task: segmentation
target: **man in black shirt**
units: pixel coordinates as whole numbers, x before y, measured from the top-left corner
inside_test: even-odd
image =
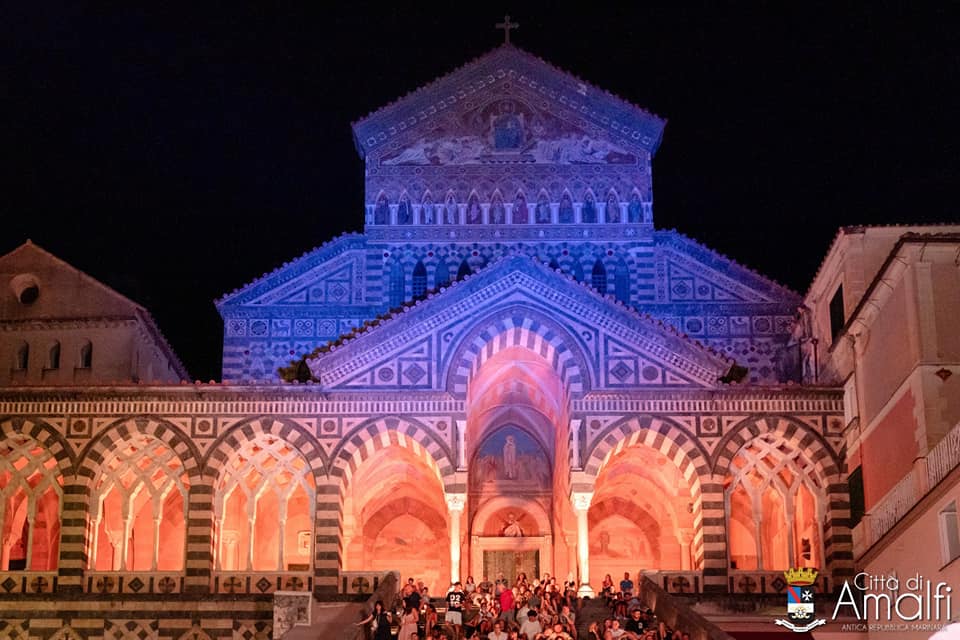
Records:
[[[631,611],[629,619],[626,622],[624,628],[626,631],[635,633],[639,635],[644,632],[644,622],[642,618],[642,613],[639,608],[635,608]]]
[[[453,590],[448,593],[446,597],[447,605],[447,610],[444,621],[452,625],[454,633],[454,640],[459,640],[461,633],[463,621],[463,609],[465,598],[461,582],[457,581],[454,585]]]

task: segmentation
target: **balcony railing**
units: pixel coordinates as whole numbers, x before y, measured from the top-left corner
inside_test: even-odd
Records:
[[[865,516],[863,520],[853,531],[854,554],[859,556],[885,535],[931,490],[947,477],[960,463],[960,423],[947,433],[928,453],[925,459],[913,467]]]

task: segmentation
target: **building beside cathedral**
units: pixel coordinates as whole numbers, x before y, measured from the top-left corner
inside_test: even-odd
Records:
[[[335,238],[215,302],[224,321],[223,384],[182,384],[184,369],[144,310],[29,243],[0,259],[0,381],[1,493],[0,632],[12,638],[246,638],[271,634],[276,593],[300,592],[328,601],[368,590],[387,570],[422,579],[434,594],[465,576],[570,575],[586,596],[598,591],[603,575],[643,571],[668,592],[707,598],[784,594],[783,569],[816,566],[820,593],[832,593],[864,562],[902,568],[888,553],[905,527],[918,526],[930,535],[953,522],[948,552],[957,555],[955,491],[936,493],[955,480],[954,426],[960,417],[955,338],[949,324],[959,311],[956,263],[960,226],[842,229],[806,298],[654,221],[652,166],[665,121],[513,46],[504,45],[353,124],[365,174],[364,232]],[[910,500],[925,496],[927,512],[907,523]]]

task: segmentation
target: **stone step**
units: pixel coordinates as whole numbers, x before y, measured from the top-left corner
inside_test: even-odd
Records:
[[[609,616],[609,610],[606,605],[604,597],[599,597],[585,600],[581,606],[577,621],[578,638],[586,638],[587,630],[589,626],[592,622],[598,622],[601,626],[605,618]]]
[[[355,602],[341,603],[314,602],[312,606],[310,626],[294,627],[283,636],[283,640],[354,640],[362,637],[362,628],[354,625],[360,618],[364,604]]]

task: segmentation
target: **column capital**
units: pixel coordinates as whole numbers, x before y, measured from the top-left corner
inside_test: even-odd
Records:
[[[453,512],[464,512],[466,501],[466,494],[446,494],[445,497],[448,511]]]
[[[579,511],[588,511],[595,493],[592,492],[571,492],[571,499],[574,510]]]

